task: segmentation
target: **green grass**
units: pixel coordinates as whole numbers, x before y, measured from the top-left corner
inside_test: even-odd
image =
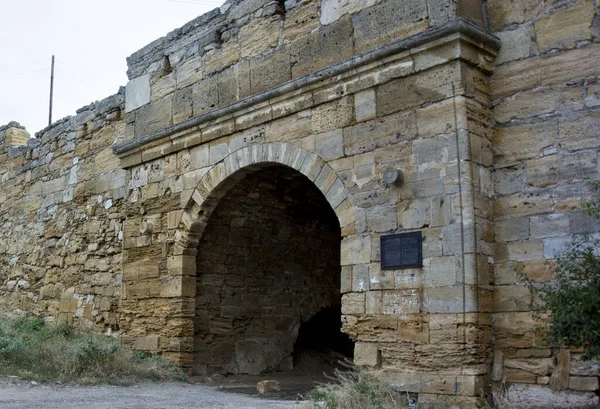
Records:
[[[103,383],[128,385],[141,380],[186,380],[186,375],[173,363],[160,357],[147,354],[136,353],[121,345],[115,338],[95,333],[77,333],[65,325],[52,326],[46,325],[42,319],[25,317],[9,318],[0,316],[0,375],[13,375],[29,380],[59,382],[69,384],[94,384]]]

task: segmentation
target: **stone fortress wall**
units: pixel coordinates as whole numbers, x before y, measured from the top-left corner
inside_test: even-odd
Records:
[[[27,140],[25,131],[14,124],[0,128],[0,221],[0,310],[25,311],[85,330],[113,332],[138,349],[160,353],[199,374],[252,372],[283,367],[299,326],[321,308],[341,304],[343,329],[355,342],[355,360],[406,391],[419,393],[422,402],[452,402],[471,408],[492,385],[522,399],[589,401],[598,387],[597,366],[580,362],[580,351],[543,347],[531,309],[531,295],[515,275],[520,268],[533,280],[551,280],[553,262],[563,245],[579,234],[600,232],[600,226],[581,215],[576,206],[592,195],[586,177],[597,181],[600,132],[598,1],[418,0],[229,0],[223,7],[196,19],[133,54],[128,60],[130,83],[116,95],[82,109]],[[381,270],[380,236],[409,230],[423,233],[423,268]],[[404,183],[387,185],[381,178],[388,167],[403,171]],[[269,344],[276,363],[257,355],[256,346]],[[328,234],[333,230],[341,240],[341,249]]]

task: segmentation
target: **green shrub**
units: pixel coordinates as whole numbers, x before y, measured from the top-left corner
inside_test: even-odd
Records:
[[[21,317],[16,319],[0,318],[0,374],[9,375],[16,375],[27,379],[39,381],[59,381],[65,383],[105,383],[128,384],[144,379],[157,380],[185,380],[186,376],[175,364],[158,356],[140,355],[123,346],[114,338],[99,334],[87,334],[77,333],[65,325],[51,326],[45,325],[44,321],[38,318]]]
[[[584,359],[596,359],[600,358],[600,286],[600,259],[598,255],[600,247],[600,241],[587,237],[578,237],[558,259],[554,280],[547,283],[534,283],[521,273],[521,276],[539,300],[538,307],[539,311],[550,312],[550,318],[546,336],[547,343],[554,346],[567,346],[581,348],[585,351]],[[596,182],[591,185],[597,195],[591,200],[581,204],[583,212],[593,218],[600,220],[600,183]]]
[[[600,359],[600,311],[598,307],[600,303],[600,261],[596,254],[600,246],[600,241],[587,238],[582,238],[574,241],[558,260],[555,279],[547,283],[534,283],[527,281],[534,294],[538,295],[539,303],[538,308],[551,314],[548,328],[546,332],[546,342],[550,345],[558,346],[560,345],[581,348],[585,351],[584,359]]]

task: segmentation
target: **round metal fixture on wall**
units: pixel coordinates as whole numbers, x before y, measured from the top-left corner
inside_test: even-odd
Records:
[[[395,184],[401,184],[403,180],[403,173],[399,170],[391,167],[386,169],[383,175],[383,180],[386,184],[390,185]]]

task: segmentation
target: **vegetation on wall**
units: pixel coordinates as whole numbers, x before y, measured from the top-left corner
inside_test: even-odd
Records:
[[[524,278],[538,299],[539,309],[550,313],[550,318],[546,341],[551,345],[561,345],[584,349],[584,359],[590,360],[600,358],[600,261],[599,253],[600,247],[600,240],[585,236],[575,238],[565,251],[558,259],[554,280],[546,283],[534,283]],[[593,199],[582,204],[582,211],[592,218],[600,220],[600,182],[592,184],[595,194]]]

